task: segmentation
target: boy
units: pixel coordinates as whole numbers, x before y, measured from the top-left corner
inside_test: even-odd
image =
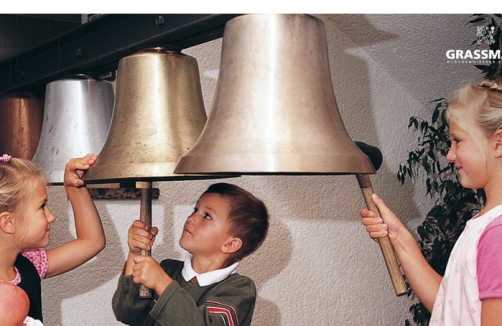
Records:
[[[267,210],[263,202],[245,190],[237,186],[225,183],[218,183],[210,186],[200,197],[193,212],[187,219],[179,245],[190,253],[184,262],[168,259],[158,263],[150,257],[140,255],[141,250],[150,250],[158,230],[155,226],[149,231],[143,222],[135,221],[129,230],[128,243],[130,249],[124,271],[124,275],[120,277],[118,287],[113,297],[112,306],[117,320],[130,325],[195,325],[233,325],[250,326],[256,299],[256,288],[252,280],[235,272],[240,260],[254,252],[263,242],[267,233],[269,224]],[[139,299],[139,287],[141,283],[155,292],[155,299]]]

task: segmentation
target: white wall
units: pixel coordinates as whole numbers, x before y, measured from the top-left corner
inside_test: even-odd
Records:
[[[411,302],[406,296],[395,297],[378,245],[368,237],[359,220],[358,212],[365,204],[354,175],[344,176],[249,176],[226,180],[250,190],[267,204],[271,215],[271,227],[269,235],[262,248],[242,262],[238,272],[254,278],[259,294],[253,326],[325,325],[403,325]],[[424,105],[387,70],[372,59],[364,45],[354,43],[353,39],[337,25],[336,15],[319,15],[326,24],[335,94],[344,123],[353,140],[360,140],[378,146],[383,152],[384,162],[377,174],[371,177],[375,189],[410,227],[418,224],[432,204],[424,194],[421,184],[414,186],[409,183],[403,186],[397,181],[396,174],[399,163],[406,159],[407,151],[414,148],[416,137],[407,128],[409,116],[418,114],[427,117]],[[120,325],[114,318],[111,308],[111,298],[127,252],[127,230],[133,220],[139,218],[139,200],[95,200],[107,234],[107,247],[95,258],[83,266],[69,273],[43,282],[44,317],[47,325]],[[152,255],[158,259],[180,257],[182,252],[177,244],[184,219],[189,215],[198,196],[210,184],[219,180],[158,182],[153,185],[160,189],[160,198],[153,203],[153,222],[161,229]],[[182,51],[197,58],[199,64],[206,108],[210,110],[215,87],[222,40],[215,41]],[[71,212],[62,187],[51,187],[49,191],[51,209],[58,218],[52,230],[52,246],[73,236]],[[431,80],[445,77],[430,75]],[[417,67],[401,67],[398,69],[417,69]],[[368,16],[367,21],[372,25],[372,18]]]

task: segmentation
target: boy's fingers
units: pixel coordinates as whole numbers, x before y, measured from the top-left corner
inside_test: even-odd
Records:
[[[136,220],[134,221],[132,226],[138,228],[145,230],[148,230],[148,226],[142,221],[140,220]]]

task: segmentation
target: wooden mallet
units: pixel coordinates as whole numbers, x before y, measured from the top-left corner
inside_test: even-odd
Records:
[[[395,254],[390,238],[387,235],[386,237],[380,238],[378,240],[394,289],[397,296],[401,296],[407,292],[407,289],[400,266]],[[372,201],[371,197],[374,192],[370,178],[368,174],[356,174],[357,179],[365,200],[367,207],[373,214],[375,218],[381,217],[380,213],[377,207]],[[356,145],[368,156],[377,171],[380,167],[383,161],[381,152],[377,147],[366,144],[362,142],[356,141]]]

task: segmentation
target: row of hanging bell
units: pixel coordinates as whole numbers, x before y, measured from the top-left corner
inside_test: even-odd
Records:
[[[38,148],[33,160],[42,165],[56,183],[62,181],[62,170],[68,158],[63,155],[80,156],[72,150],[81,148],[82,154],[99,152],[99,161],[83,176],[87,181],[101,183],[123,180],[171,180],[191,178],[198,175],[283,174],[332,174],[375,173],[370,161],[351,140],[342,122],[333,92],[324,23],[310,15],[243,15],[228,21],[224,30],[220,68],[214,101],[207,121],[201,93],[198,65],[194,58],[163,47],[145,49],[119,60],[115,95],[110,84],[84,75],[53,82],[47,86],[44,122]],[[95,148],[85,148],[86,141],[96,142]],[[76,128],[85,126],[81,134]]]
[[[100,151],[106,139],[114,105],[114,91],[111,83],[86,75],[71,75],[47,84],[44,98],[30,93],[18,93],[8,95],[0,99],[0,153],[7,153],[14,157],[32,160],[40,166],[47,174],[51,184],[62,184],[65,164],[69,159]]]
[[[199,72],[194,58],[159,48],[145,50],[119,61],[115,110],[108,137],[97,164],[83,178],[90,181],[110,181],[127,178],[138,180],[145,179],[165,180],[178,177],[183,179],[195,174],[221,175],[260,174],[331,174],[376,173],[370,160],[351,140],[340,117],[332,87],[324,22],[310,15],[243,15],[228,21],[224,30],[220,68],[214,102],[206,122],[199,82]]]

